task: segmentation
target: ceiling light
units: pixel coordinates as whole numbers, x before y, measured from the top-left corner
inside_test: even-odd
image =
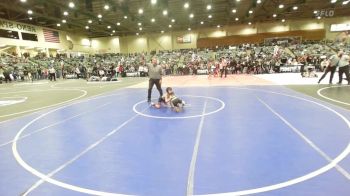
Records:
[[[91,25],[92,21],[93,20],[88,20],[88,24],[89,22]]]
[[[153,18],[152,17],[151,22],[155,22],[155,19]]]
[[[174,23],[175,21],[175,19],[172,19],[171,22]]]
[[[108,29],[112,28],[110,27],[112,26],[107,26]]]
[[[28,10],[27,12],[29,15],[33,14],[33,11],[32,10]]]
[[[192,13],[188,16],[191,18],[195,17],[194,16],[194,14]]]
[[[249,14],[252,14],[254,12],[251,10],[249,10]]]
[[[276,16],[277,18],[277,14],[273,14],[274,19]]]
[[[204,24],[203,20],[202,22],[201,20],[200,24]]]
[[[208,18],[212,18],[212,15],[208,15]]]
[[[170,24],[167,26],[170,28],[172,28],[172,25]]]
[[[143,9],[140,8],[138,11],[139,14],[143,14]]]
[[[251,25],[253,23],[249,22],[248,25]]]
[[[70,3],[68,4],[70,8],[74,8],[75,6],[76,5],[72,2],[68,2]]]
[[[235,13],[238,11],[236,9],[232,9],[232,12]]]
[[[59,23],[56,25],[59,27],[62,25]]]
[[[260,4],[261,2],[261,0],[257,0],[257,4]]]
[[[285,5],[281,4],[279,6],[280,9],[284,8],[284,6]]]
[[[167,10],[163,10],[163,12],[162,12],[164,16],[168,15],[168,11]]]
[[[350,2],[350,0],[346,0],[348,1],[343,1],[343,3],[341,4],[346,5]]]
[[[240,2],[240,0],[236,0],[236,2]]]
[[[188,28],[188,31],[191,31],[191,28]]]
[[[284,23],[285,21],[285,19],[280,20]]]
[[[104,5],[104,9],[107,10],[110,8],[109,5]]]
[[[32,20],[34,18],[30,17],[29,16],[29,20]]]
[[[141,27],[138,29],[141,31],[144,29]]]
[[[70,14],[66,11],[64,11],[63,14],[64,16],[68,16]]]
[[[317,19],[320,20],[321,18],[321,16],[318,16]]]
[[[331,0],[331,3],[336,3],[338,1],[336,0]]]
[[[67,22],[64,18],[62,21],[62,23],[66,23]]]
[[[125,19],[129,18],[125,15],[124,18]]]
[[[207,5],[206,9],[209,10],[211,10],[212,6],[210,5],[211,4]]]
[[[220,28],[222,26],[218,25],[217,24],[217,28]]]
[[[120,26],[122,24],[119,22],[117,22],[117,26]]]
[[[139,26],[141,26],[143,24],[139,22],[138,25]]]
[[[240,20],[238,19],[240,18],[235,18],[236,21]]]
[[[139,34],[140,33],[136,33],[137,37]]]
[[[164,33],[163,29],[161,32],[162,33]]]
[[[28,1],[26,0],[19,0],[24,3]]]
[[[316,10],[314,10],[313,13],[316,14],[319,12]]]
[[[110,34],[110,36],[113,36],[113,34]]]
[[[151,4],[153,4],[153,5],[157,3],[157,0],[151,0]]]
[[[102,18],[102,15],[100,14],[98,14],[98,18]]]
[[[85,26],[85,29],[89,29],[89,26]]]
[[[115,33],[117,31],[114,30],[111,32]]]
[[[185,9],[189,8],[189,3],[187,1],[184,5],[184,8],[187,8]]]
[[[297,6],[293,6],[293,10],[298,10],[298,7]]]

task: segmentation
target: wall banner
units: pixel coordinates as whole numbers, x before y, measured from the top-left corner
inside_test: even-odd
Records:
[[[302,37],[298,36],[291,36],[287,37],[280,37],[266,38],[264,39],[264,43],[268,45],[273,45],[290,44],[300,44],[302,40]]]
[[[183,36],[177,37],[177,43],[191,43],[191,35],[187,35]]]
[[[35,33],[37,32],[36,27],[31,25],[19,23],[5,20],[0,20],[0,29],[15,31],[24,32],[30,32]]]
[[[350,24],[331,24],[330,31],[333,32],[349,31],[350,31]]]

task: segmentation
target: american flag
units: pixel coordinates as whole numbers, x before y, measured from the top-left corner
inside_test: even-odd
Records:
[[[59,36],[59,32],[50,30],[48,29],[43,29],[44,36],[45,40],[45,42],[60,43]]]

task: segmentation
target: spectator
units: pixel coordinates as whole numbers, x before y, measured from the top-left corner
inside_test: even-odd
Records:
[[[124,72],[124,68],[120,63],[118,70],[119,75],[122,77],[122,75]]]
[[[4,73],[4,69],[3,66],[0,66],[0,84],[3,82],[1,81],[5,79]]]
[[[49,69],[49,78],[51,82],[52,80],[56,81],[56,71],[54,67],[52,65]]]

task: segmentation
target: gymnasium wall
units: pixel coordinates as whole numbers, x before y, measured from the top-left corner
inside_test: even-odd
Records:
[[[173,48],[172,37],[171,33],[162,33],[164,34],[158,33],[160,34],[155,34],[149,35],[148,40],[148,46],[149,50],[170,50]]]
[[[200,48],[212,48],[217,46],[221,46],[236,45],[247,43],[254,43],[256,44],[263,43],[266,38],[281,37],[301,37],[306,40],[323,40],[325,37],[325,30],[323,29],[317,29],[313,30],[299,30],[293,31],[273,32],[269,32],[252,34],[244,35],[233,35],[222,37],[214,37],[202,38],[197,40],[197,47]]]
[[[120,42],[119,37],[111,37],[93,38],[89,38],[86,36],[73,34],[71,33],[67,33],[66,36],[66,43],[62,43],[61,46],[61,50],[62,48],[65,52],[72,53],[76,53],[76,52],[93,54],[110,53],[120,53]]]
[[[205,28],[191,31],[171,32],[149,34],[145,34],[138,36],[132,36],[120,37],[121,53],[144,52],[149,51],[185,49],[189,48],[208,47],[214,47],[217,45],[222,45],[246,43],[259,43],[264,41],[264,38],[283,36],[301,36],[305,39],[312,40],[319,40],[328,39],[333,40],[340,34],[338,33],[330,32],[330,25],[337,23],[350,23],[350,19],[347,17],[340,18],[330,18],[319,20],[314,19],[306,20],[298,20],[282,22],[258,23],[252,25],[244,24],[230,26],[226,26],[219,28]],[[191,36],[191,43],[177,43],[177,37]],[[138,42],[135,40],[143,40]]]
[[[343,23],[346,24],[350,24],[350,17],[346,17],[342,18],[332,18],[327,20],[327,23],[326,21],[324,27],[326,30],[326,38],[330,40],[334,40],[338,38],[344,32],[331,32],[330,29],[331,24],[339,24]],[[350,43],[350,39],[348,37],[347,41]]]
[[[153,51],[166,50],[186,49],[191,48],[196,48],[197,46],[196,42],[198,34],[193,32],[185,31],[178,32],[170,32],[160,33],[148,34],[144,34],[137,36],[126,36],[120,37],[121,53],[147,52]],[[192,42],[188,43],[178,43],[177,38],[183,36],[190,36]]]
[[[331,18],[319,20],[314,19],[306,20],[299,20],[282,22],[266,23],[256,23],[251,25],[245,24],[239,24],[232,26],[228,26],[198,29],[190,31],[183,31],[159,33],[135,35],[131,36],[96,38],[90,38],[75,32],[69,32],[59,31],[60,44],[44,42],[43,27],[30,25],[29,31],[25,27],[20,30],[6,27],[5,25],[0,26],[1,29],[14,30],[21,32],[30,32],[34,30],[38,37],[38,42],[18,40],[5,38],[0,38],[0,50],[4,45],[14,47],[11,49],[18,53],[25,51],[34,54],[40,51],[44,51],[50,54],[56,54],[57,52],[74,54],[81,53],[95,54],[98,53],[122,53],[145,52],[164,50],[169,50],[184,49],[202,47],[212,47],[218,45],[237,44],[251,42],[261,42],[266,37],[285,36],[300,35],[307,39],[328,39],[333,40],[338,38],[341,33],[337,32],[330,32],[330,24],[350,23],[350,17],[344,17],[342,18]],[[189,43],[178,43],[178,37],[186,37],[191,40]],[[22,23],[11,22],[16,24],[27,25]],[[2,22],[6,20],[0,19]]]
[[[4,38],[0,37],[0,44],[3,48],[6,47],[10,48],[10,51],[19,53],[22,49],[31,52],[36,52],[39,50],[44,50],[49,53],[48,47],[49,48],[61,49],[63,45],[65,45],[67,40],[63,39],[67,36],[65,32],[59,32],[60,36],[60,43],[49,43],[44,41],[44,36],[42,27],[35,26],[22,23],[14,22],[2,19],[0,19],[0,28],[4,30],[13,31],[15,31],[19,32],[19,39],[12,39]],[[38,41],[29,41],[21,40],[22,38],[22,34],[20,33],[27,33],[36,34],[38,39]]]
[[[220,46],[221,45],[230,45],[246,43],[259,43],[264,42],[264,38],[275,37],[300,36],[307,40],[324,40],[322,39],[335,40],[339,36],[340,32],[330,32],[330,25],[333,24],[346,23],[350,23],[350,18],[345,17],[341,18],[329,18],[321,20],[303,20],[287,21],[284,23],[281,22],[277,23],[258,23],[250,25],[247,24],[220,28],[216,30],[221,33],[224,36],[201,36],[197,41],[197,47],[199,48]],[[215,34],[220,35],[219,33]]]
[[[119,37],[109,37],[89,39],[87,36],[81,35],[74,32],[68,32],[60,31],[56,29],[50,29],[59,32],[59,37],[60,43],[55,43],[45,42],[43,30],[43,27],[36,26],[27,24],[0,19],[0,28],[6,30],[19,32],[19,39],[0,38],[0,44],[1,48],[8,48],[7,52],[15,52],[19,54],[26,52],[30,53],[32,56],[37,54],[39,52],[44,52],[50,55],[56,56],[57,52],[66,53],[71,53],[75,54],[79,52],[80,53],[120,53],[120,46]],[[38,41],[28,41],[22,40],[21,34],[22,32],[27,33],[32,33],[37,35]],[[17,28],[22,26],[28,28]]]
[[[126,53],[143,52],[147,52],[148,50],[148,41],[147,37],[143,36],[138,36],[134,35],[136,36],[130,36],[120,37],[120,45],[122,46],[120,52],[122,53]]]

